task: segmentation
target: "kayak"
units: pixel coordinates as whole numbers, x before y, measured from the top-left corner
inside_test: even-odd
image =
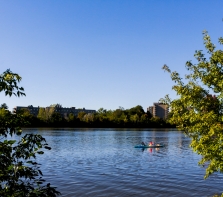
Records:
[[[135,148],[157,148],[164,147],[164,145],[162,144],[146,145],[144,145],[138,144],[140,145],[136,145]]]

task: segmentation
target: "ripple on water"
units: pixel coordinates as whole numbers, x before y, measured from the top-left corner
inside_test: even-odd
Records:
[[[30,132],[41,133],[47,140],[52,149],[39,158],[45,178],[60,190],[64,197],[79,196],[119,196],[123,197],[128,196],[212,196],[213,194],[223,192],[222,183],[222,175],[217,174],[204,181],[203,178],[205,169],[198,166],[199,156],[193,153],[189,147],[190,139],[187,138],[180,132],[173,130],[166,131],[162,130],[115,130],[109,129],[75,130],[57,129],[41,130],[37,129],[35,130],[28,130],[25,132]],[[156,149],[147,149],[143,150],[134,148],[134,145],[141,143],[141,141],[155,141],[166,144],[165,148]]]

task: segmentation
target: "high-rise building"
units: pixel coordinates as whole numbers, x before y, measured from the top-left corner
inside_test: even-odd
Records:
[[[161,117],[159,118],[166,119],[167,117],[169,112],[169,108],[168,105],[161,103],[153,103],[153,106],[148,107],[147,110],[149,112],[154,116]]]

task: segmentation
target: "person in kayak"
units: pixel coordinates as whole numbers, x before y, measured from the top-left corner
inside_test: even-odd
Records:
[[[153,141],[149,142],[148,146],[153,146],[155,144],[152,142]]]
[[[140,143],[144,146],[146,146],[146,144],[144,142]]]

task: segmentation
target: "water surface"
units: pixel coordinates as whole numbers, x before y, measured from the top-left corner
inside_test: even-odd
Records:
[[[172,129],[70,129],[25,129],[24,132],[38,133],[44,136],[52,149],[38,159],[42,166],[41,168],[44,174],[45,179],[57,187],[64,197],[79,196],[118,196],[122,197],[133,196],[211,196],[214,194],[223,192],[223,176],[220,174],[215,174],[206,180],[203,179],[205,171],[205,168],[198,166],[199,156],[192,152],[189,147],[190,139],[185,137],[183,133]],[[142,141],[148,142],[153,141],[166,144],[164,148],[156,149],[146,149],[144,150],[133,148]]]

